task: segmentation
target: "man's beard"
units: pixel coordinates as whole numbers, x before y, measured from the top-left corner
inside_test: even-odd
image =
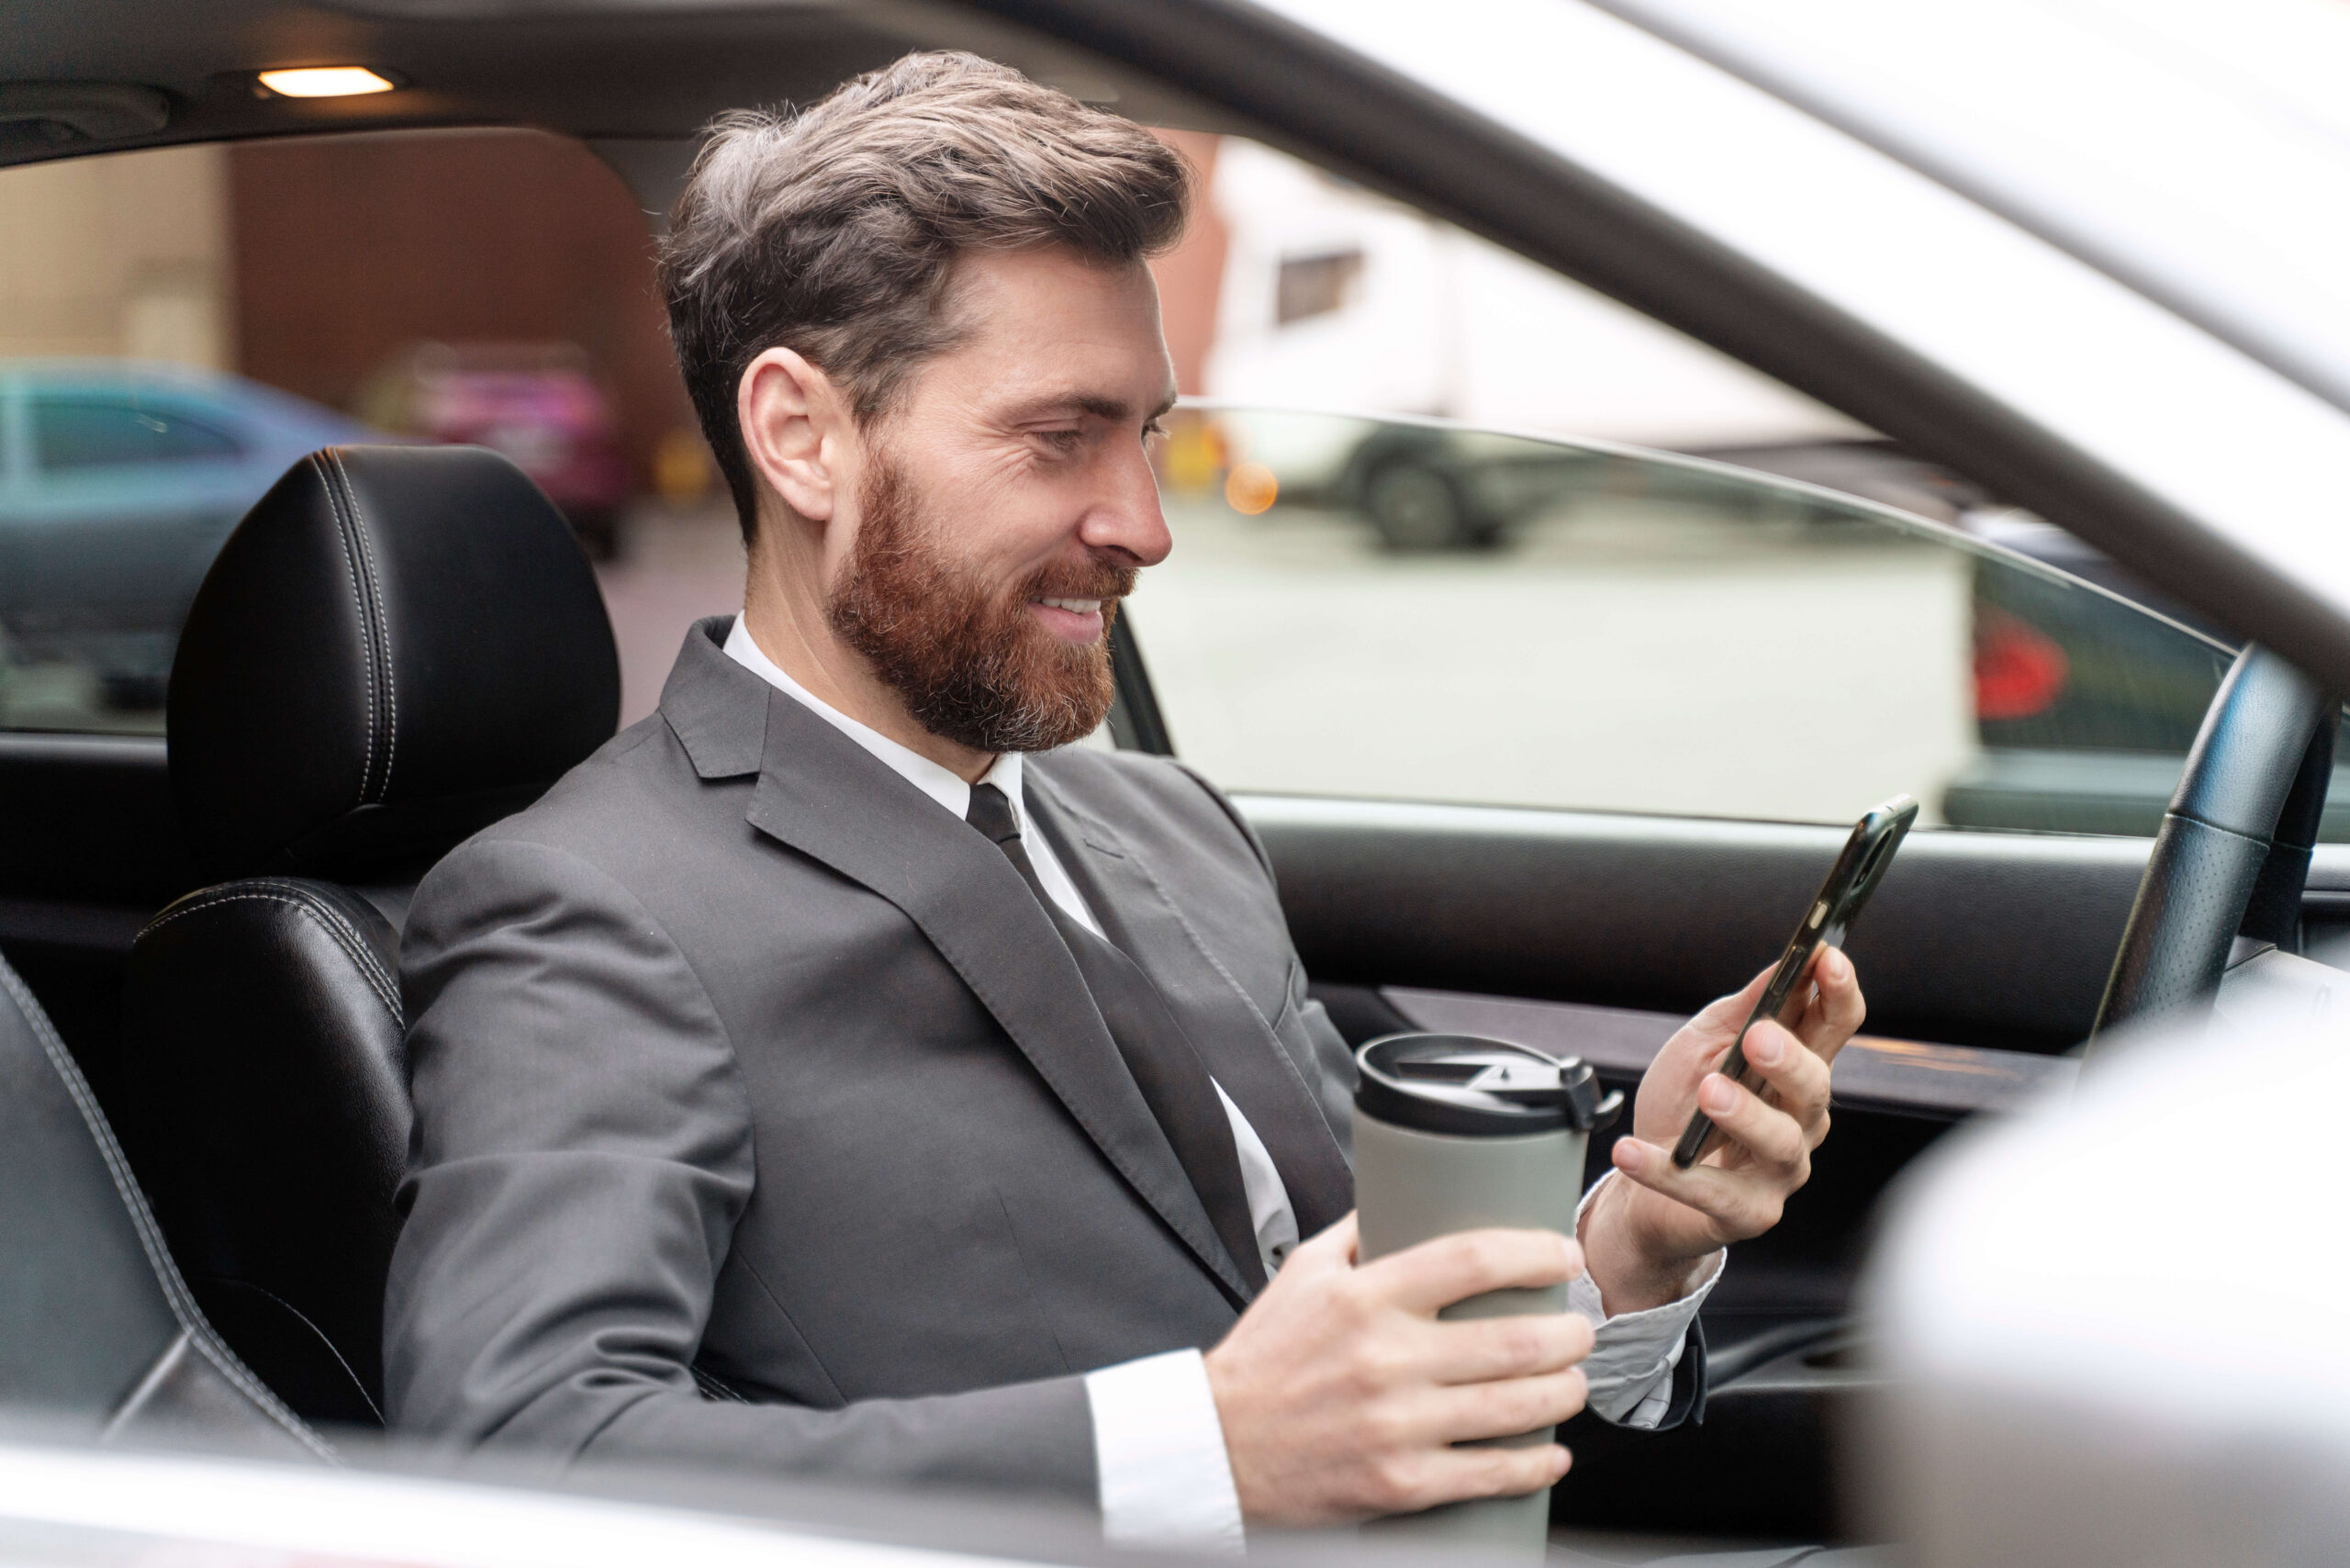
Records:
[[[825,608],[831,626],[905,702],[912,717],[932,734],[984,753],[1032,752],[1067,745],[1092,732],[1103,720],[1115,695],[1106,636],[1119,599],[1132,590],[1136,572],[1098,559],[1050,566],[1013,586],[990,588],[941,549],[942,519],[925,513],[901,468],[885,455],[878,455],[861,493],[863,518],[852,555]],[[1037,597],[1103,599],[1104,635],[1089,644],[1072,644],[1051,635],[1027,607]]]

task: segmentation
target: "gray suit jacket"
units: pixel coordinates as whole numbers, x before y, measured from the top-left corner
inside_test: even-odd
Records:
[[[654,717],[625,731],[531,808],[461,846],[426,878],[413,902],[402,956],[416,1129],[386,1309],[386,1390],[396,1428],[580,1453],[648,1451],[861,1480],[990,1484],[1091,1498],[1095,1469],[1081,1373],[1134,1357],[1217,1341],[1248,1293],[1118,1055],[1043,909],[1000,850],[790,698],[723,655],[724,619],[691,633]],[[1027,803],[1092,907],[1154,981],[1251,1122],[1304,1134],[1343,1193],[1350,1066],[1344,1043],[1306,990],[1260,846],[1221,796],[1170,760],[1074,748],[1033,758]]]

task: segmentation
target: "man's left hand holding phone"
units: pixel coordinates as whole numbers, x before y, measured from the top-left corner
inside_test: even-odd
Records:
[[[1777,967],[1765,968],[1740,991],[1712,1002],[1673,1036],[1648,1069],[1636,1099],[1631,1132],[1614,1145],[1612,1163],[1623,1180],[1610,1181],[1585,1211],[1581,1230],[1591,1272],[1611,1316],[1679,1299],[1712,1272],[1725,1246],[1761,1235],[1778,1223],[1786,1202],[1809,1179],[1811,1155],[1829,1132],[1830,1064],[1864,1020],[1865,1004],[1853,966],[1841,949],[1822,947],[1811,969],[1813,996],[1792,1029],[1766,1018],[1745,1029],[1744,1048],[1755,1088],[1734,1081],[1719,1070]],[[1709,1115],[1723,1135],[1717,1148],[1685,1170],[1675,1168],[1671,1150],[1695,1111]]]

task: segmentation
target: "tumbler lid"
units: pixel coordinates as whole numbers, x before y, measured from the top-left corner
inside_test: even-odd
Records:
[[[1469,1035],[1413,1033],[1385,1036],[1359,1047],[1356,1106],[1364,1114],[1405,1128],[1460,1136],[1519,1136],[1565,1129],[1587,1132],[1611,1125],[1622,1106],[1621,1092],[1601,1092],[1594,1070],[1579,1058],[1560,1058],[1515,1043]]]

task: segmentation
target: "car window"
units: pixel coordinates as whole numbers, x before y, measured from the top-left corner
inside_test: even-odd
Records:
[[[235,456],[241,450],[233,436],[183,411],[131,398],[62,396],[35,398],[30,404],[34,457],[37,467],[45,474]]]
[[[513,458],[569,517],[622,604],[633,689],[653,689],[690,612],[740,604],[740,560],[665,338],[643,208],[619,177],[576,140],[509,129],[280,139],[86,157],[0,170],[0,729],[159,733],[178,630],[213,555],[246,510],[286,468],[319,446],[387,439],[487,444]],[[648,539],[674,524],[691,539],[682,550]],[[621,538],[647,534],[632,556]]]
[[[1855,498],[1697,459],[1418,420],[1207,407],[1181,409],[1158,459],[1174,554],[1142,577],[1130,620],[1174,747],[1232,789],[1820,822],[1842,822],[1897,791],[1918,797],[1928,819],[1956,826],[2140,834],[2153,832],[2231,654],[2211,639],[2028,556]]]

